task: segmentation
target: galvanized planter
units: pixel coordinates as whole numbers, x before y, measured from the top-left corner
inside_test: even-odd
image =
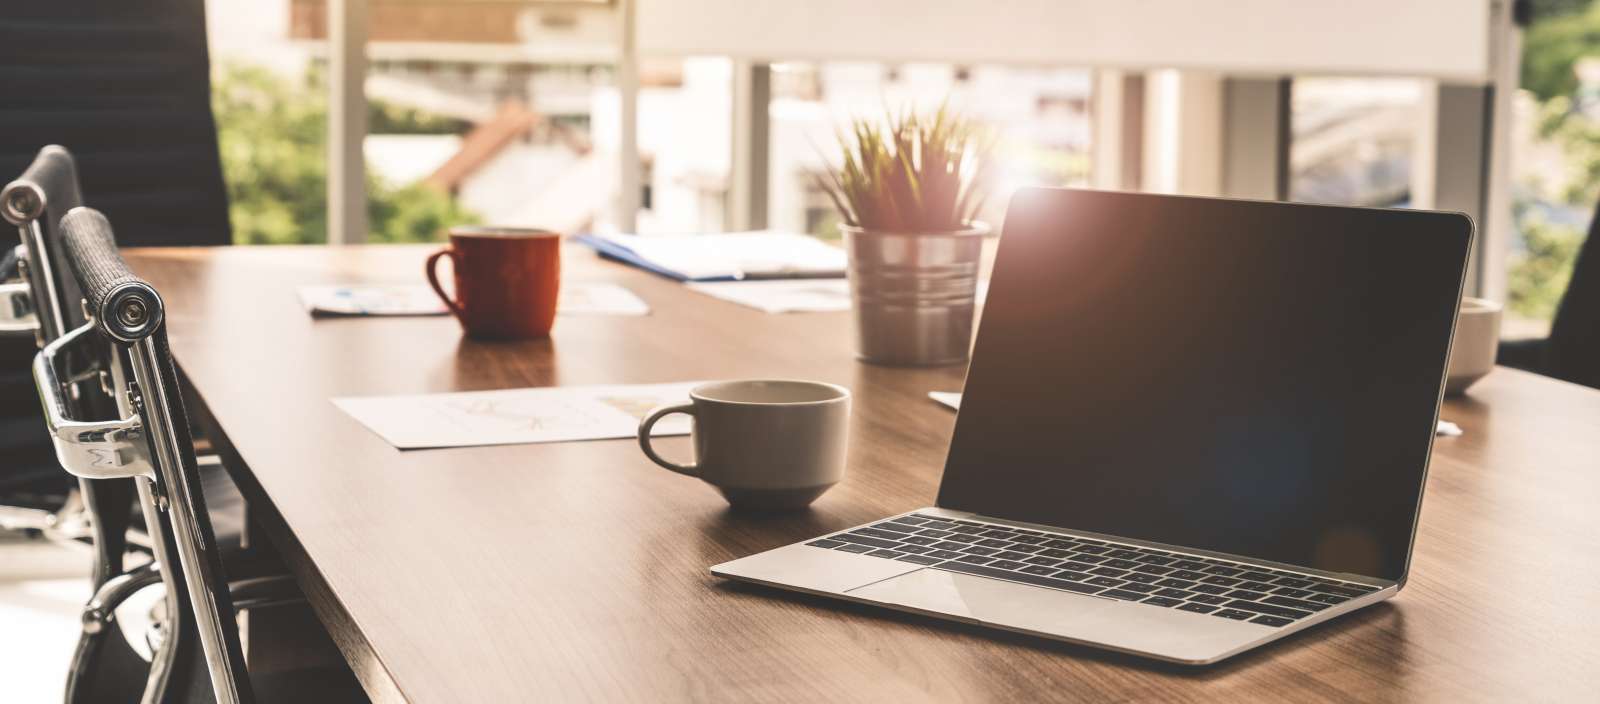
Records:
[[[968,359],[973,328],[977,279],[983,240],[992,232],[987,224],[975,222],[966,230],[941,233],[886,233],[841,225],[848,254],[848,271],[856,319],[858,358],[869,363],[908,366],[930,366],[963,363]]]

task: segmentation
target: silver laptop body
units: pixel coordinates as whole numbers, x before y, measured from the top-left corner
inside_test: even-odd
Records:
[[[1404,585],[1471,238],[1472,223],[1462,215],[1053,189],[1026,189],[1012,201],[937,505],[713,566],[717,576],[1187,664],[1210,664],[1394,596]]]

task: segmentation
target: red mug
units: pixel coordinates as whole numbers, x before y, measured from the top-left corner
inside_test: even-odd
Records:
[[[460,322],[468,336],[489,339],[527,339],[547,337],[553,325],[557,306],[560,272],[560,235],[545,230],[487,227],[458,227],[449,230],[450,246],[428,256],[425,266],[426,275],[434,290]],[[436,271],[438,260],[448,256],[453,264],[455,299],[450,298],[440,285]]]

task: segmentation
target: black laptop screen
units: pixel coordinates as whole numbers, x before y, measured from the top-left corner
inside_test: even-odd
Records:
[[[1054,190],[1028,190],[1014,199],[1001,241],[938,505],[998,517],[1211,550],[1326,570],[1399,580],[1406,569],[1471,233],[1470,221],[1457,215]]]

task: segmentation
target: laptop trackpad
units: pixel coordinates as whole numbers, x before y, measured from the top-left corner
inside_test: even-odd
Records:
[[[1107,599],[929,568],[850,590],[849,596],[942,614],[963,620],[1029,631],[1181,660],[1205,661],[1270,632],[1262,626],[1130,602]]]

